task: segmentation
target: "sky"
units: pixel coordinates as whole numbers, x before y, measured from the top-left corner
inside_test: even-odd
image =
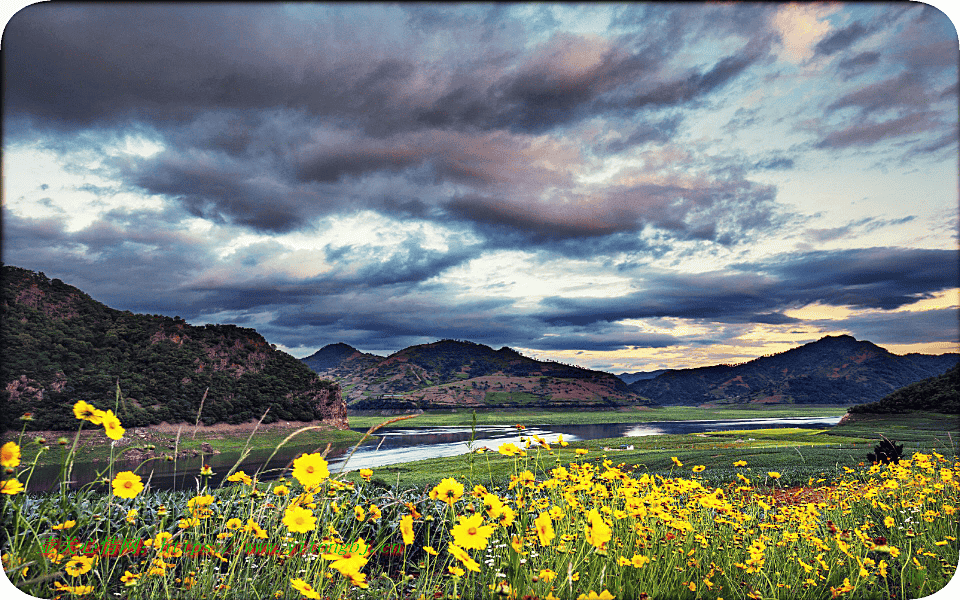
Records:
[[[2,261],[61,279],[113,308],[254,328],[279,348],[301,358],[337,341],[380,355],[441,339],[461,339],[614,373],[741,362],[834,335],[849,334],[900,354],[958,351],[958,37],[953,21],[938,9],[919,3],[696,4],[84,4],[32,4],[9,19],[3,34]]]

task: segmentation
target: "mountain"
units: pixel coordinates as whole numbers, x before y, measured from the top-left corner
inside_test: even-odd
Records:
[[[66,283],[25,269],[6,265],[0,267],[0,339],[4,352],[0,366],[0,430],[20,427],[19,416],[32,412],[31,429],[76,429],[72,405],[82,399],[101,409],[113,409],[126,427],[171,422],[194,423],[202,400],[201,422],[208,425],[222,422],[234,424],[260,418],[269,407],[264,423],[280,420],[308,421],[322,420],[341,428],[347,427],[346,410],[337,383],[322,380],[301,361],[272,347],[256,330],[229,325],[190,326],[181,318],[139,314],[112,309]],[[123,396],[118,406],[114,406],[118,382]]]
[[[630,373],[625,372],[617,375],[616,376],[628,385],[640,380],[647,380],[652,379],[667,371],[667,369],[660,369],[660,370],[636,372]]]
[[[333,344],[302,360],[321,375],[339,381],[350,409],[479,407],[488,408],[521,406],[532,407],[588,406],[596,407],[638,404],[638,399],[622,381],[611,374],[559,363],[536,361],[506,347],[496,350],[484,345],[466,341],[442,340],[434,343],[409,347],[385,357],[362,353],[345,344]]]
[[[960,354],[928,355],[918,354],[896,355],[867,341],[859,341],[848,335],[822,337],[822,339],[778,354],[761,357],[739,365],[720,365],[690,369],[669,370],[653,379],[637,381],[629,385],[631,390],[661,405],[742,404],[750,403],[859,404],[879,400],[894,390],[928,377],[938,375],[960,362]]]
[[[960,363],[951,368],[944,374],[913,383],[897,390],[878,401],[854,406],[848,409],[848,413],[903,413],[911,411],[930,411],[949,414],[960,414]]]
[[[309,357],[301,359],[309,368],[318,373],[322,373],[329,378],[337,379],[348,376],[352,372],[372,367],[383,358],[382,357],[362,352],[344,343],[337,343],[325,346]]]

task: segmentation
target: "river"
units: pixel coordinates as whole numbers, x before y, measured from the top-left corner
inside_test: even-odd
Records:
[[[822,428],[836,425],[842,417],[811,417],[676,421],[579,425],[552,425],[530,426],[519,432],[515,426],[478,426],[474,435],[470,427],[414,427],[379,430],[377,438],[367,442],[357,449],[345,466],[345,459],[353,447],[331,451],[328,458],[331,474],[345,469],[375,468],[386,465],[467,453],[472,435],[475,447],[497,448],[502,444],[510,442],[520,445],[520,436],[538,435],[549,442],[555,442],[561,434],[566,441],[673,434],[703,433],[713,431],[798,427],[803,428]],[[183,459],[176,462],[150,461],[137,472],[155,489],[191,489],[197,486],[196,476],[203,462],[210,464],[215,473],[210,483],[217,486],[240,456],[232,452],[198,458]],[[278,478],[283,469],[301,452],[314,451],[312,447],[284,447],[269,463],[265,464],[274,448],[256,449],[237,467],[250,475],[263,468],[262,479]],[[28,485],[29,491],[44,491],[54,489],[58,480],[58,466],[37,468]],[[106,463],[76,462],[72,478],[74,485],[81,485],[95,479],[97,472],[105,467]],[[134,467],[118,463],[114,472]]]

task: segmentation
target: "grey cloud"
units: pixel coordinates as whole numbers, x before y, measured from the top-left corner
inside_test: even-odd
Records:
[[[858,54],[852,57],[843,59],[837,63],[837,67],[845,80],[862,73],[868,68],[880,62],[880,53],[875,51],[867,51]]]
[[[820,40],[814,48],[815,55],[829,56],[839,51],[844,50],[873,31],[859,22],[854,22],[846,27],[842,28]]]
[[[862,115],[878,112],[893,108],[903,108],[918,109],[927,105],[929,101],[927,89],[922,79],[916,72],[904,71],[886,80],[869,85],[841,97],[827,106],[827,111],[834,111],[848,107],[855,107],[859,109]]]
[[[948,251],[889,248],[862,249],[814,252],[772,258],[766,262],[733,265],[728,272],[696,275],[662,274],[648,276],[642,282],[646,290],[615,298],[548,298],[543,303],[549,308],[542,313],[544,322],[554,325],[586,326],[595,323],[616,321],[630,318],[677,317],[729,323],[763,323],[780,324],[794,322],[781,311],[818,302],[829,305],[890,310],[929,297],[934,293],[959,285],[957,252]]]
[[[815,144],[815,148],[827,148],[840,149],[852,146],[868,146],[889,138],[901,137],[939,128],[939,124],[931,119],[931,115],[927,113],[913,113],[883,121],[869,121],[853,125],[830,132]]]
[[[960,336],[960,324],[958,324],[958,314],[955,309],[947,308],[921,311],[906,311],[845,317],[841,325],[859,339],[866,339],[879,344],[911,344],[941,342],[956,344]],[[834,320],[814,320],[809,323],[825,330],[837,329],[838,322]]]

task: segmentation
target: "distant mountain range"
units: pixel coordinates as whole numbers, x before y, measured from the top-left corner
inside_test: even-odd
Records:
[[[138,314],[109,308],[78,289],[41,273],[7,265],[0,267],[0,347],[4,348],[0,368],[0,431],[21,426],[20,415],[32,412],[31,429],[77,429],[72,407],[77,400],[85,400],[98,408],[115,410],[125,427],[155,424],[165,421],[195,423],[202,402],[200,419],[203,424],[238,423],[260,418],[270,409],[263,422],[323,420],[337,427],[347,427],[346,410],[337,383],[323,380],[293,356],[277,350],[254,330],[230,325],[191,326],[178,317]],[[117,383],[123,395],[115,407]]]
[[[833,404],[850,405],[876,401],[898,388],[941,373],[960,362],[960,354],[928,355],[918,354],[896,355],[871,343],[842,335],[813,342],[775,355],[762,357],[739,365],[721,365],[689,369],[613,374],[527,358],[507,347],[499,350],[471,342],[448,340],[407,348],[386,357],[364,353],[344,343],[328,345],[303,361],[323,377],[340,381],[350,409],[538,406],[543,407],[593,407],[637,405]]]
[[[645,380],[652,379],[667,371],[667,369],[660,369],[660,370],[636,372],[630,373],[625,372],[617,375],[617,376],[628,385],[640,380]]]
[[[877,401],[897,389],[920,380],[941,374],[960,362],[960,354],[927,355],[919,354],[896,355],[867,341],[859,341],[847,334],[823,339],[774,355],[761,357],[739,365],[721,365],[689,369],[670,370],[652,379],[636,381],[629,386],[632,391],[660,405],[807,404],[813,403],[847,405]]]
[[[527,407],[612,407],[646,403],[630,391],[625,383],[612,374],[559,363],[533,360],[507,347],[496,350],[484,345],[466,341],[442,340],[434,343],[409,347],[386,357],[363,353],[343,343],[332,344],[301,360],[324,378],[332,378],[340,383],[350,409],[474,407],[478,408]]]

